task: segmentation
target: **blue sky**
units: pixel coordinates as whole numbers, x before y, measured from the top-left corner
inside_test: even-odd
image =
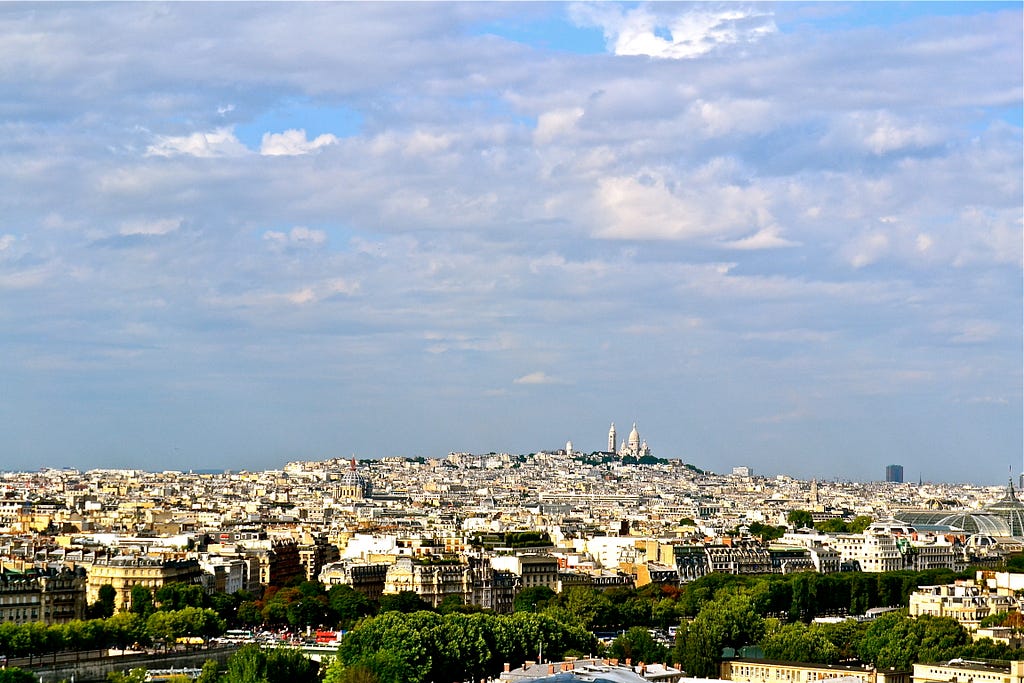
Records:
[[[77,3],[0,4],[0,467],[274,468],[291,459],[444,455],[453,450],[526,452],[565,445],[601,450],[612,420],[624,435],[634,420],[655,453],[721,472],[737,465],[808,478],[881,479],[888,463],[903,463],[908,480],[999,482],[1022,465],[1022,8],[1020,3],[454,3]]]

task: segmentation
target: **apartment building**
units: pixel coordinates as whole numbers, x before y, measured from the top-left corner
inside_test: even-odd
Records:
[[[911,683],[911,671],[879,670],[873,667],[811,664],[740,658],[722,661],[720,679],[745,683],[807,683],[840,679],[854,683]]]
[[[60,624],[84,618],[86,605],[86,581],[84,569],[72,570],[66,568],[59,570],[33,570],[25,572],[0,571],[0,623],[16,623],[41,622],[47,625]]]
[[[933,663],[919,663],[913,665],[913,683],[1024,683],[1024,661],[1013,661],[1002,663],[953,660],[947,662]]]
[[[909,614],[915,617],[923,615],[942,616],[952,618],[969,630],[976,630],[983,619],[992,614],[1000,612],[1019,611],[1020,607],[1019,599],[1012,595],[990,590],[986,585],[967,580],[944,585],[922,586],[910,595],[909,606]]]

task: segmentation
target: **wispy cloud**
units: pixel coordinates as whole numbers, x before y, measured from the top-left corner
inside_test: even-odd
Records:
[[[513,384],[530,385],[537,385],[560,384],[564,382],[546,374],[544,371],[536,371],[538,372],[529,373],[513,380]]]
[[[231,128],[219,128],[208,132],[197,132],[182,136],[168,136],[158,135],[146,151],[147,155],[152,156],[169,157],[183,155],[204,158],[242,156],[251,152],[235,136]]]

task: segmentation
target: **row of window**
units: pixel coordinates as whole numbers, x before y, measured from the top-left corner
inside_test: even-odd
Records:
[[[5,605],[15,605],[27,603],[36,604],[40,602],[40,597],[38,594],[34,595],[22,595],[0,595],[0,606]]]

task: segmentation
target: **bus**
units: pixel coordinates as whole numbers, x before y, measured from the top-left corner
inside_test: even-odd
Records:
[[[227,630],[220,640],[225,642],[242,643],[248,643],[256,641],[253,631],[249,630],[235,629]]]

